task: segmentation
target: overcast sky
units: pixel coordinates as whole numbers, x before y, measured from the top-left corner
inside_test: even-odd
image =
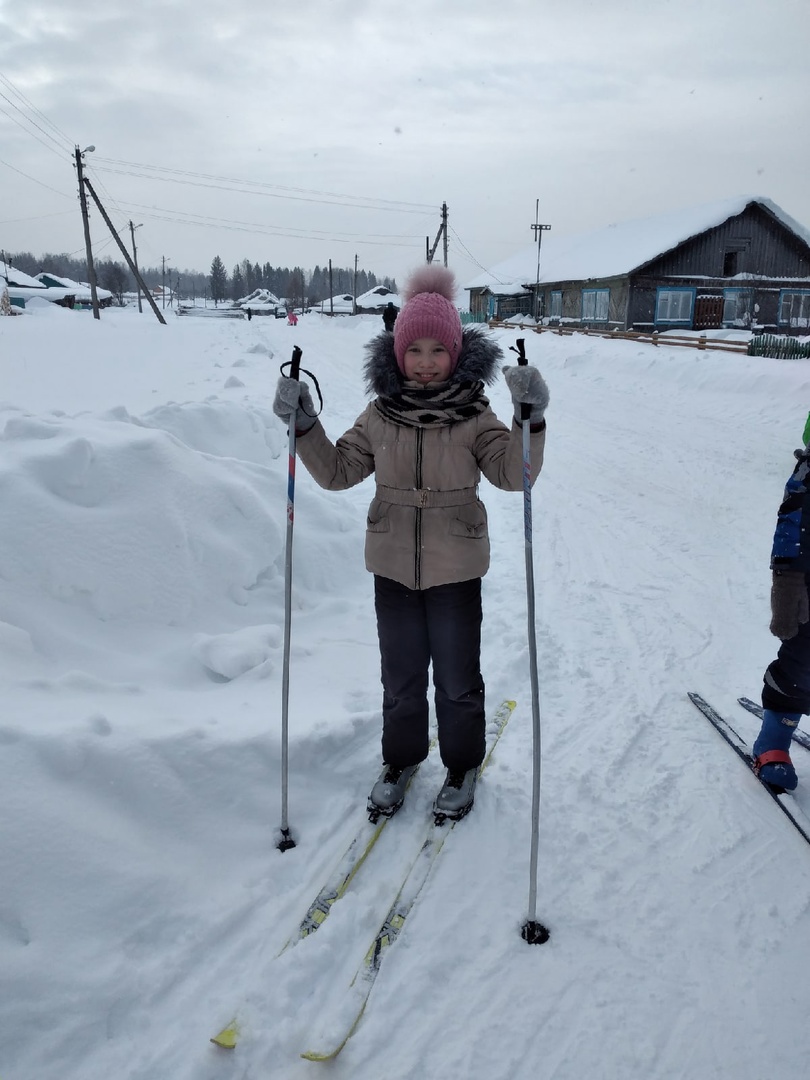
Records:
[[[0,0],[0,249],[84,253],[72,148],[97,147],[85,156],[87,174],[126,241],[134,221],[140,263],[208,271],[216,254],[230,271],[238,260],[302,267],[354,265],[397,278],[424,258],[426,239],[437,237],[442,202],[449,207],[449,261],[462,283],[531,243],[538,199],[540,220],[563,235],[736,194],[764,194],[810,228],[809,0],[514,0],[314,0],[300,4],[270,0],[106,0]],[[92,214],[93,248],[100,257],[118,255],[102,219]]]

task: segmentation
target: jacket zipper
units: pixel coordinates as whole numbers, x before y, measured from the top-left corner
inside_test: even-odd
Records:
[[[422,509],[418,506],[415,511],[415,545],[414,572],[415,588],[419,590],[421,582],[421,544],[422,522]],[[417,429],[416,438],[415,485],[418,491],[422,488],[422,465],[423,439],[424,433],[423,429]]]

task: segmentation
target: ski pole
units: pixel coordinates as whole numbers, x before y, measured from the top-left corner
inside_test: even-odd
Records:
[[[289,753],[288,746],[289,720],[289,685],[292,585],[292,543],[293,537],[296,448],[295,413],[289,421],[289,447],[287,501],[287,521],[285,559],[285,603],[282,692],[281,773],[281,836],[277,846],[281,853],[296,846],[289,829],[288,816]],[[288,377],[298,381],[302,351],[299,347],[294,346]]]
[[[520,417],[522,425],[524,530],[528,620],[528,639],[532,701],[533,751],[532,818],[529,903],[528,919],[521,928],[521,935],[526,942],[532,944],[542,944],[549,939],[549,931],[536,919],[541,755],[541,736],[535,619],[535,602],[532,537],[531,474],[530,429],[531,405],[523,403],[520,410]],[[524,339],[516,339],[516,347],[511,347],[518,355],[518,364],[525,367],[528,363],[524,347]]]

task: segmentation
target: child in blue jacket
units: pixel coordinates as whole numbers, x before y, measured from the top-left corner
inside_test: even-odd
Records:
[[[797,775],[789,753],[792,734],[802,715],[810,714],[810,596],[807,589],[810,578],[810,414],[804,431],[805,447],[795,452],[797,464],[786,486],[778,516],[772,552],[771,632],[782,641],[777,657],[766,669],[761,697],[764,712],[761,730],[753,746],[756,769],[761,779],[778,790],[794,790],[797,785]]]

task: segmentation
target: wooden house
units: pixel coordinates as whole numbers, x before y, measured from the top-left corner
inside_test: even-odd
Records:
[[[805,335],[810,332],[810,232],[766,197],[743,196],[660,216],[612,225],[588,234],[560,238],[544,231],[540,250],[535,244],[467,284],[471,312],[491,319],[523,313],[545,323],[640,331],[733,327],[771,333]]]

